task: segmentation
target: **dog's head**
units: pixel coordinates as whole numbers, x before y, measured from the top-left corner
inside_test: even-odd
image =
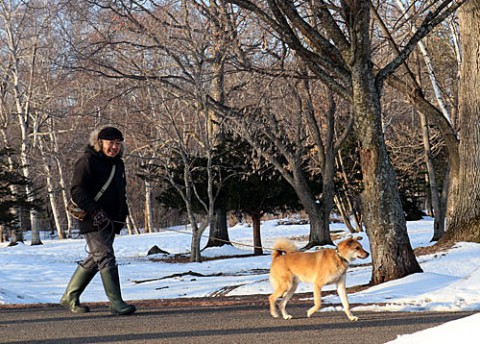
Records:
[[[369,253],[363,249],[363,247],[359,241],[363,238],[359,237],[357,238],[349,238],[337,244],[337,249],[339,254],[350,262],[358,258],[363,259],[367,258],[369,255]]]

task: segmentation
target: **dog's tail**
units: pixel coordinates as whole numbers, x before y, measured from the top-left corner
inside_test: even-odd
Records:
[[[275,241],[273,250],[272,255],[272,259],[274,259],[279,256],[283,253],[293,252],[297,251],[297,249],[293,242],[288,239],[284,238],[280,239],[278,239]]]

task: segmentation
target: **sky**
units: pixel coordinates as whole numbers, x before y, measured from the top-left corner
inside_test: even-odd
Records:
[[[234,243],[233,247],[211,248],[202,252],[203,257],[236,256],[229,259],[206,260],[200,263],[171,263],[159,260],[169,256],[168,254],[146,255],[154,245],[171,254],[190,254],[191,235],[186,227],[169,228],[156,233],[131,236],[121,235],[116,237],[114,247],[119,267],[123,296],[126,301],[157,299],[207,297],[220,294],[228,296],[266,294],[273,292],[267,276],[271,261],[270,250],[275,240],[284,237],[291,238],[299,248],[308,243],[309,225],[280,225],[277,219],[262,222],[262,244],[265,249],[263,256],[241,257],[253,253],[252,227],[247,224],[238,224],[229,229],[230,240]],[[471,337],[472,342],[479,338],[474,329],[480,322],[480,244],[461,242],[448,251],[417,257],[424,272],[389,282],[347,295],[351,304],[355,304],[351,311],[413,312],[430,311],[479,311],[479,313],[414,334],[399,336],[393,343],[397,344],[416,343],[452,343],[461,334],[463,339]],[[7,243],[0,243],[0,304],[19,304],[58,303],[76,266],[88,254],[84,239],[57,240],[42,232],[43,245],[31,246],[28,240],[10,248]],[[423,247],[432,245],[433,221],[430,217],[419,221],[407,222],[408,232],[412,247]],[[354,261],[347,272],[347,287],[368,284],[371,278],[370,258]],[[107,302],[99,275],[97,275],[82,295],[81,302]],[[322,297],[322,312],[342,310],[337,293]],[[333,223],[330,230],[345,238],[349,233],[342,223]],[[296,292],[312,292],[311,284],[301,283]],[[362,232],[362,245],[370,253],[369,238]],[[322,290],[335,290],[335,286],[327,286]],[[209,239],[204,236],[203,244]]]

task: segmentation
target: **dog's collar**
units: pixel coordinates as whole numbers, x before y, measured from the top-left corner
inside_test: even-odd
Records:
[[[351,263],[346,259],[346,258],[342,256],[338,250],[338,248],[335,249],[337,250],[335,250],[340,259],[347,264]]]

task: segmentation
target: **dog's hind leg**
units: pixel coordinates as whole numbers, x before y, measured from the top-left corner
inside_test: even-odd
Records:
[[[345,278],[342,278],[337,284],[337,292],[341,300],[342,305],[344,309],[344,311],[350,321],[357,321],[358,317],[354,316],[351,312],[349,306],[348,298],[347,295],[345,282]]]
[[[276,309],[276,300],[280,297],[282,293],[279,293],[276,289],[269,297],[270,313],[272,317],[277,318],[279,317],[279,315]]]
[[[287,313],[286,310],[286,306],[288,302],[291,298],[296,290],[299,282],[297,278],[294,277],[291,282],[289,287],[285,294],[283,296],[282,300],[279,304],[279,308],[282,314],[282,316],[285,320],[289,320],[293,317]]]
[[[272,294],[269,297],[270,313],[272,317],[277,318],[280,316],[277,312],[276,307],[276,303],[278,298],[285,294],[287,287],[287,285],[281,281],[276,280],[278,281],[273,281],[272,286],[274,286],[274,290]]]
[[[321,290],[323,286],[319,284],[314,283],[313,287],[314,301],[314,306],[310,308],[307,312],[307,316],[310,317],[316,312],[320,309],[321,305]]]

